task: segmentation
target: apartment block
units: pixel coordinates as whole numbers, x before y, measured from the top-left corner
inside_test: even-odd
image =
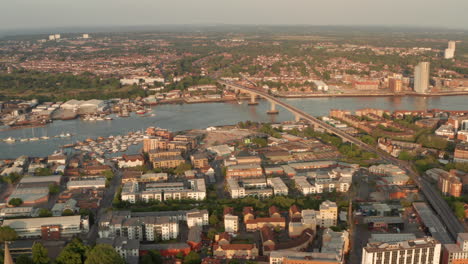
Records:
[[[227,167],[226,173],[226,177],[227,179],[232,178],[245,178],[262,177],[263,175],[263,171],[262,167],[258,164],[241,164],[239,165],[234,165]]]
[[[344,169],[338,168],[333,169],[333,170],[326,172],[321,171],[317,172],[311,172],[307,173],[307,176],[297,176],[293,177],[296,187],[303,195],[307,195],[316,193],[331,192],[335,191],[340,192],[347,192],[351,186],[354,169],[350,168]]]
[[[273,188],[274,194],[275,195],[288,195],[288,188],[281,178],[280,177],[277,177],[273,178],[268,178],[267,181],[268,185],[269,185]]]
[[[127,182],[123,184],[121,195],[122,201],[127,201],[131,203],[136,203],[136,201],[142,201],[149,202],[153,200],[161,201],[174,199],[177,200],[183,199],[204,200],[206,197],[206,185],[204,179],[194,179],[184,182]]]
[[[199,227],[206,226],[209,224],[209,215],[207,210],[195,210],[195,209],[188,212],[187,213],[186,219],[188,227],[190,228],[196,226],[201,226]]]
[[[441,192],[445,195],[448,195],[456,197],[460,197],[462,193],[463,185],[463,184],[460,178],[448,172],[444,171],[443,172],[445,173],[440,173],[438,179],[438,187]]]
[[[238,232],[239,228],[239,220],[238,216],[229,214],[225,214],[227,215],[224,215],[224,222],[225,232],[231,233],[235,233]]]
[[[457,239],[456,244],[446,244],[443,246],[442,257],[442,264],[455,264],[468,263],[468,233],[459,233]]]
[[[319,213],[317,215],[317,224],[321,227],[328,227],[335,226],[337,225],[338,215],[338,207],[336,203],[327,200],[327,201],[322,202],[319,209]]]
[[[155,158],[153,161],[153,168],[175,168],[181,164],[185,163],[185,159],[180,156],[170,156],[172,157],[167,157]]]
[[[419,239],[392,243],[382,242],[368,243],[366,247],[363,248],[362,260],[361,264],[384,264],[388,263],[397,264],[439,264],[441,256],[441,244],[436,240],[430,237]]]
[[[203,153],[197,153],[192,155],[191,155],[190,159],[191,159],[192,166],[197,169],[200,169],[209,167],[209,163],[207,155]]]
[[[454,161],[457,162],[468,162],[468,143],[458,143],[455,149],[454,156]]]
[[[162,158],[177,157],[182,155],[182,150],[177,149],[169,150],[161,150],[153,149],[148,152],[149,158],[150,162],[151,161],[157,158]]]

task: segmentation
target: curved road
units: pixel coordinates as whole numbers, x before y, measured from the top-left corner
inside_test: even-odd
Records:
[[[290,105],[275,97],[263,91],[246,87],[238,84],[222,80],[218,80],[219,83],[226,86],[245,91],[248,93],[253,93],[281,106],[297,116],[311,123],[324,129],[328,132],[338,136],[344,140],[352,143],[360,147],[365,150],[376,154],[387,162],[403,168],[419,187],[431,205],[435,210],[448,230],[454,241],[456,240],[458,233],[462,233],[465,231],[463,226],[453,213],[446,202],[432,185],[422,178],[411,168],[410,164],[400,160],[381,150],[373,146],[366,144],[360,140],[334,127],[299,109]]]

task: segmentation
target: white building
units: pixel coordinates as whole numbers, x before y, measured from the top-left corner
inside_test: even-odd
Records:
[[[120,83],[123,85],[130,85],[143,83],[152,85],[155,82],[165,83],[165,79],[161,77],[151,78],[152,77],[139,76],[135,76],[133,77],[132,77],[120,79]]]
[[[231,179],[227,179],[227,188],[230,194],[232,199],[242,198],[246,196],[245,189],[246,188],[241,187],[236,179],[230,178]]]
[[[295,176],[293,179],[295,183],[296,188],[304,195],[308,195],[314,193],[316,193],[316,188],[308,181],[306,176]]]
[[[444,58],[446,59],[450,59],[454,58],[456,47],[456,42],[454,41],[449,41],[448,43],[448,47],[444,52]]]
[[[317,89],[317,90],[322,91],[328,91],[328,85],[324,82],[320,80],[313,80],[313,83],[316,85]]]
[[[338,207],[336,203],[327,200],[327,201],[322,202],[319,209],[319,213],[317,215],[317,224],[321,227],[327,227],[335,226],[337,225],[338,215]]]
[[[122,159],[118,160],[118,164],[119,168],[129,168],[133,167],[142,166],[144,165],[144,157],[140,155],[124,155],[123,154]]]
[[[186,219],[187,217],[187,224],[189,228],[196,226],[205,226],[209,225],[209,215],[207,210],[194,210],[196,209],[187,212],[187,214]]]
[[[381,242],[369,243],[363,249],[362,260],[361,264],[383,264],[387,263],[398,264],[440,264],[441,248],[441,243],[430,237],[419,239],[400,242],[390,243]]]
[[[59,107],[66,110],[70,110],[76,112],[80,111],[86,113],[92,113],[102,111],[106,108],[106,103],[102,100],[93,99],[85,101],[77,100],[73,99],[64,103]]]
[[[83,177],[79,178],[72,178],[68,181],[67,185],[67,189],[71,190],[74,189],[92,189],[105,188],[106,186],[106,178],[102,177]]]
[[[87,221],[82,221],[81,216],[77,215],[75,216],[45,217],[41,218],[30,218],[8,219],[4,221],[2,226],[8,226],[15,230],[19,238],[37,238],[42,236],[42,227],[52,227],[59,226],[60,237],[70,237],[79,234],[83,231],[89,230],[89,226]]]
[[[294,182],[297,189],[304,195],[327,192],[331,192],[335,191],[340,192],[347,192],[352,184],[352,176],[356,170],[353,168],[336,168],[332,170],[327,172],[320,171],[316,172],[311,172],[307,173],[307,176],[297,176],[293,177]]]
[[[288,188],[287,186],[280,177],[276,177],[274,178],[268,178],[267,181],[268,185],[273,188],[274,194],[277,195],[288,195]]]
[[[231,233],[235,233],[238,232],[238,228],[239,222],[238,216],[233,215],[229,214],[225,214],[227,215],[224,215],[224,222],[225,232]]]
[[[468,233],[459,233],[457,237],[457,239],[456,244],[445,244],[443,248],[442,261],[442,263],[447,264],[465,263],[468,258]]]
[[[436,130],[434,133],[439,136],[450,138],[454,138],[456,134],[455,129],[452,125],[448,124],[449,125],[442,125],[438,128]]]
[[[194,179],[187,181],[187,185],[183,182],[130,182],[124,183],[121,194],[121,199],[124,201],[128,201],[131,203],[135,203],[140,200],[147,202],[153,200],[157,200],[161,201],[174,199],[176,200],[185,199],[202,200],[206,199],[206,187],[204,179]]]
[[[420,62],[419,64],[415,66],[414,75],[414,90],[416,93],[423,94],[428,92],[429,84],[430,64],[429,62]]]
[[[6,218],[19,217],[31,217],[33,207],[6,207],[1,209],[0,210],[0,217]]]

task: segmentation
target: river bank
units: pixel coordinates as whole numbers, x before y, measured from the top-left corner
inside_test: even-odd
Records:
[[[333,97],[404,97],[406,96],[425,97],[453,96],[468,95],[468,91],[462,91],[458,92],[442,92],[426,94],[421,94],[413,92],[393,93],[354,93],[332,94],[294,94],[284,95],[278,94],[274,96],[282,98],[310,98]]]

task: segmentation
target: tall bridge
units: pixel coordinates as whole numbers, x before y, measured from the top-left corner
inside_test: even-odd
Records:
[[[261,97],[269,101],[271,106],[269,113],[276,113],[279,111],[275,108],[278,105],[291,112],[295,117],[296,121],[302,119],[307,121],[315,127],[319,127],[323,129],[329,133],[334,134],[342,139],[343,141],[352,143],[368,151],[373,152],[379,155],[388,162],[393,163],[398,160],[393,157],[387,153],[367,144],[364,143],[358,139],[344,132],[301,110],[284,102],[281,100],[263,91],[246,87],[232,82],[223,81],[219,80],[218,82],[226,88],[238,92],[249,94],[251,97],[249,104],[253,105],[257,104],[256,99],[257,97]]]
[[[358,146],[367,151],[377,154],[383,160],[387,162],[398,166],[406,170],[423,193],[431,205],[437,213],[454,240],[456,240],[458,233],[464,232],[464,227],[457,219],[448,205],[433,186],[429,184],[423,179],[412,169],[411,165],[392,156],[386,152],[376,147],[369,145],[337,128],[332,126],[313,116],[261,90],[254,89],[231,82],[219,80],[217,81],[226,88],[238,92],[249,94],[251,98],[249,104],[253,105],[257,104],[256,98],[261,97],[269,101],[271,106],[269,114],[274,114],[278,113],[276,106],[278,105],[291,112],[295,117],[296,121],[302,119],[307,121],[315,127],[322,128],[327,132],[335,135],[339,137],[345,142],[349,142]]]

